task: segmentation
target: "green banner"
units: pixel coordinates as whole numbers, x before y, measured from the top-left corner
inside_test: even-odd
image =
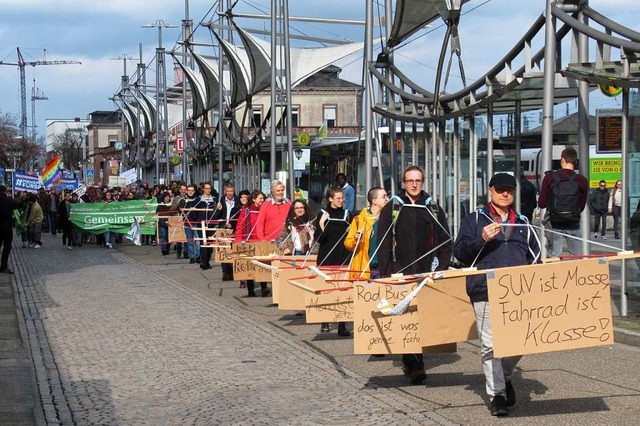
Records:
[[[88,232],[98,234],[107,231],[126,234],[129,230],[131,225],[134,221],[134,217],[138,217],[140,224],[140,233],[144,235],[156,235],[156,217],[155,215],[157,204],[156,200],[151,200],[137,200],[118,202],[104,203],[100,202],[96,203],[79,203],[71,205],[71,210],[70,219],[74,225]]]

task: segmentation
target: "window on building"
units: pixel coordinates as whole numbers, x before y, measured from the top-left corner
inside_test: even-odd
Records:
[[[292,106],[291,113],[292,113],[291,122],[291,127],[294,128],[300,127],[299,115],[299,111],[300,107],[298,106]]]
[[[108,138],[109,142],[109,146],[112,148],[116,146],[115,145],[118,140],[118,135],[109,135]]]
[[[323,118],[327,123],[327,127],[330,128],[335,127],[337,124],[337,118],[336,120],[337,112],[337,106],[333,105],[326,105],[324,106],[323,107]]]
[[[263,110],[262,106],[253,106],[252,109],[253,124],[255,127],[259,127],[262,125],[263,115]]]

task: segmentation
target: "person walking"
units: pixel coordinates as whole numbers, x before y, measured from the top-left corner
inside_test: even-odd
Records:
[[[433,201],[431,196],[422,189],[424,181],[424,173],[419,166],[409,166],[403,173],[404,194],[392,197],[382,210],[379,216],[377,238],[379,246],[378,257],[379,271],[384,278],[396,273],[415,274],[447,269],[450,263],[453,245],[444,211],[438,204]],[[402,360],[404,373],[414,385],[422,383],[426,378],[422,353],[415,354],[403,354]]]
[[[381,211],[388,201],[387,191],[380,187],[374,187],[368,191],[367,198],[369,206],[363,209],[354,219],[344,242],[345,248],[350,251],[354,252],[350,268],[350,279],[356,279],[362,278],[366,279],[379,277],[377,254],[375,253],[377,246],[378,219]]]
[[[313,224],[314,230],[314,239],[318,245],[317,266],[329,266],[340,267],[348,262],[350,252],[345,248],[344,241],[346,236],[352,219],[351,213],[343,207],[344,203],[344,194],[342,188],[336,187],[332,187],[327,191],[326,198],[326,209],[320,211]],[[338,336],[347,337],[352,334],[347,328],[345,322],[338,322]],[[328,322],[321,325],[321,332],[324,333],[330,332],[330,326]]]
[[[537,205],[542,209],[546,209],[542,222],[543,226],[552,231],[546,233],[546,239],[547,257],[553,258],[558,256],[562,253],[564,240],[566,239],[569,252],[574,255],[582,254],[582,247],[580,227],[581,213],[585,208],[588,196],[588,180],[574,170],[577,163],[577,152],[572,148],[567,148],[562,151],[560,163],[562,169],[547,172],[542,182]]]
[[[239,197],[235,193],[235,187],[230,181],[224,184],[224,197],[217,205],[217,210],[213,219],[218,220],[218,227],[222,229],[230,230],[235,233],[237,222],[237,217],[242,207]],[[233,264],[221,263],[222,281],[233,281]]]
[[[199,226],[197,222],[197,211],[190,211],[199,203],[200,199],[195,186],[191,184],[187,186],[186,196],[184,200],[183,215],[183,220],[185,235],[187,240],[185,244],[184,243],[185,252],[190,260],[190,264],[200,263],[200,245],[198,240],[199,236],[197,228]]]
[[[71,196],[69,192],[65,192],[63,199],[60,202],[58,206],[58,217],[59,225],[62,230],[62,240],[63,246],[67,245],[68,250],[72,250],[73,240],[73,224],[70,219],[71,209]]]
[[[278,180],[271,181],[271,196],[264,203],[261,207],[256,226],[256,230],[257,236],[260,241],[275,241],[280,234],[290,208],[291,202],[284,197],[285,187],[283,183]]]
[[[597,239],[599,230],[601,225],[601,239],[606,240],[606,223],[608,207],[610,196],[609,190],[607,189],[605,180],[600,180],[598,188],[594,189],[591,193],[589,201],[591,211],[594,213],[595,219],[593,239]]]
[[[535,231],[526,217],[517,214],[513,207],[516,180],[511,174],[499,173],[492,177],[489,184],[490,203],[473,214],[468,215],[462,222],[454,247],[454,257],[467,267],[474,266],[480,269],[489,269],[532,264],[540,261],[540,251]],[[486,274],[467,276],[466,289],[474,308],[477,332],[479,337],[483,371],[485,376],[486,391],[490,398],[490,411],[492,416],[508,416],[508,407],[515,405],[516,400],[515,390],[512,384],[513,371],[521,356],[498,358],[494,358],[491,324],[489,309]]]
[[[19,200],[15,200],[7,196],[7,189],[5,185],[0,185],[0,244],[2,247],[2,253],[0,256],[0,273],[14,274],[14,273],[8,266],[8,262],[12,246],[13,234],[13,230],[12,226],[13,222],[13,211],[19,209],[23,204],[26,198],[26,193],[20,193]]]
[[[255,189],[250,195],[250,204],[243,207],[240,212],[236,228],[235,239],[235,243],[250,242],[254,242],[259,241],[255,230],[260,210],[265,198],[261,191]],[[247,280],[245,284],[248,292],[248,297],[255,297],[255,280]],[[261,296],[266,297],[270,293],[265,282],[261,282]]]
[[[346,175],[343,173],[338,173],[335,179],[337,186],[342,189],[344,196],[344,208],[350,212],[353,212],[355,209],[355,188],[349,184]]]
[[[35,194],[29,194],[29,202],[31,203],[31,207],[29,215],[27,219],[27,223],[29,239],[29,247],[39,249],[42,245],[41,239],[44,216],[42,208]]]
[[[619,180],[617,180],[611,194],[608,205],[608,212],[613,215],[614,225],[613,223],[614,231],[614,235],[615,239],[620,239],[619,224],[619,219],[620,221],[623,192],[622,182]]]
[[[204,182],[202,186],[202,194],[199,198],[198,202],[194,205],[195,211],[195,225],[199,230],[199,235],[201,232],[200,263],[200,268],[206,270],[212,267],[210,263],[213,250],[208,240],[215,234],[216,226],[214,222],[214,217],[217,210],[217,202],[212,193],[212,186],[210,182]]]

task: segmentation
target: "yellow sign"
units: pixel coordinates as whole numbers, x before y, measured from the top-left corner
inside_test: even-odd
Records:
[[[307,146],[310,144],[311,140],[310,135],[307,133],[303,132],[299,134],[298,133],[297,141],[300,146]]]

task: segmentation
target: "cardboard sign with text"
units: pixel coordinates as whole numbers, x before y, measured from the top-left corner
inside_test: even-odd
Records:
[[[478,339],[475,321],[475,316],[473,306],[466,292],[466,277],[461,276],[452,278],[438,279],[434,282],[426,284],[417,295],[418,305],[418,316],[421,326],[421,341],[423,346],[441,345],[448,343],[461,342]]]
[[[600,259],[588,259],[491,270],[487,270],[490,308],[495,357],[502,357],[614,344],[610,294],[609,267],[607,261]]]
[[[186,242],[187,240],[184,230],[182,218],[179,216],[172,216],[168,218],[168,237],[169,243],[182,242]]]
[[[274,304],[279,304],[280,288],[280,277],[282,269],[291,269],[295,267],[302,268],[303,264],[305,270],[310,266],[316,266],[316,256],[311,256],[308,258],[296,256],[288,256],[285,261],[282,257],[278,260],[272,261],[272,265],[278,269],[271,271],[272,293],[272,300]],[[301,272],[296,276],[304,276],[308,274],[300,269]]]
[[[252,262],[254,256],[264,256],[278,252],[275,242],[269,241],[233,243],[231,252],[229,256],[233,261],[233,272],[234,280],[254,280],[259,282],[264,281],[269,281],[271,278],[271,274],[266,272],[263,268],[260,268]],[[262,280],[263,276],[266,279]]]
[[[277,288],[278,293],[277,300],[279,310],[305,310],[305,305],[304,290],[289,283],[289,280],[297,280],[305,277],[309,277],[309,270],[305,267],[303,268],[299,267],[282,267],[279,271],[279,284]]]
[[[234,263],[231,257],[232,249],[232,245],[229,239],[232,235],[232,230],[226,229],[220,229],[215,231],[213,235],[213,239],[207,241],[207,247],[212,247],[213,251],[214,263]]]
[[[353,292],[354,302],[354,354],[393,354],[418,353],[422,352],[421,334],[417,309],[417,298],[413,299],[405,313],[397,316],[386,316],[379,312],[376,306],[382,299],[386,299],[392,306],[401,302],[415,287],[417,283],[402,285],[382,284],[374,283],[355,283]]]
[[[337,290],[329,291],[324,291],[317,294],[309,292],[305,292],[304,296],[305,300],[306,320],[307,323],[343,322],[352,322],[354,318],[354,310],[353,283],[348,281],[342,282],[333,282],[329,285],[325,280],[319,277],[304,280],[305,285],[321,290],[330,290],[337,287]]]

